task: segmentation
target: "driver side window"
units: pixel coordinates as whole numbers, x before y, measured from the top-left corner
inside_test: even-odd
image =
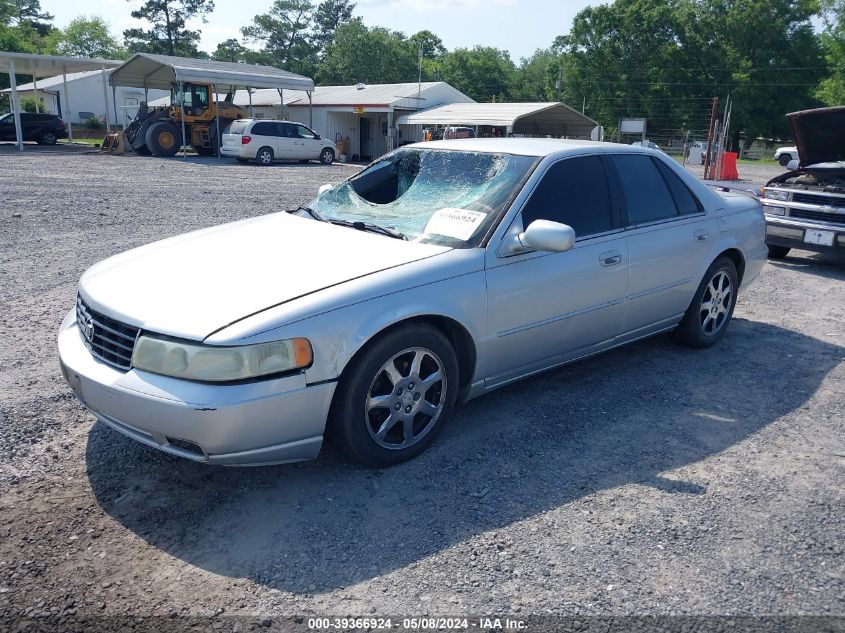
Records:
[[[296,134],[299,138],[310,139],[315,139],[315,134],[308,129],[301,125],[296,125]]]
[[[614,226],[610,191],[603,163],[599,156],[587,156],[562,160],[552,165],[546,172],[522,210],[523,228],[527,228],[534,220],[541,219],[549,220],[569,225],[573,228],[578,238],[612,230]]]

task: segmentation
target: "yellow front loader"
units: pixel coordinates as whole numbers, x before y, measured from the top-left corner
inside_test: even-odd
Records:
[[[143,102],[137,114],[124,130],[106,135],[101,150],[111,153],[124,153],[130,151],[143,155],[174,156],[183,145],[190,145],[199,155],[216,155],[219,136],[217,125],[218,119],[221,130],[233,120],[248,117],[246,110],[234,105],[229,94],[224,101],[213,101],[212,85],[184,83],[181,92],[175,83],[171,91],[171,106],[149,107]]]

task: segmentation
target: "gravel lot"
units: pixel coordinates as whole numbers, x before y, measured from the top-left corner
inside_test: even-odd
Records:
[[[60,374],[55,347],[57,327],[74,300],[76,282],[86,267],[107,256],[163,237],[306,202],[323,182],[336,182],[356,169],[348,166],[280,165],[270,168],[191,160],[32,153],[0,155],[0,308],[0,630],[20,616],[224,616],[214,625],[229,630],[269,625],[291,615],[611,615],[640,614],[845,615],[843,477],[845,462],[845,263],[803,252],[766,267],[759,280],[740,297],[734,321],[722,344],[704,352],[684,349],[663,336],[511,386],[462,407],[433,448],[413,462],[380,472],[349,466],[329,451],[313,463],[256,469],[211,468],[168,456],[131,441],[97,422],[75,401]]]

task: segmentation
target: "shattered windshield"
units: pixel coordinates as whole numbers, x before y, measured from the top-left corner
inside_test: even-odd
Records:
[[[396,151],[375,162],[355,177],[321,194],[310,206],[322,219],[375,225],[401,233],[409,240],[460,247],[472,244],[483,235],[502,210],[537,160],[533,157],[478,152],[405,148]]]

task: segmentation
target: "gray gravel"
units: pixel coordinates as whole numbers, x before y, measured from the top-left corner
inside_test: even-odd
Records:
[[[766,267],[760,279],[741,296],[732,326],[719,346],[703,352],[684,349],[663,336],[522,382],[459,408],[451,425],[428,452],[410,463],[381,472],[352,467],[327,451],[314,463],[257,469],[212,468],[168,456],[132,442],[93,420],[72,397],[60,374],[54,345],[58,324],[73,304],[76,281],[85,268],[107,256],[159,238],[306,202],[320,185],[353,174],[352,166],[284,165],[264,168],[213,161],[34,153],[0,156],[0,539],[0,616],[247,615],[252,623],[292,614],[417,615],[800,614],[845,615],[843,479],[845,400],[845,263],[803,252]]]

